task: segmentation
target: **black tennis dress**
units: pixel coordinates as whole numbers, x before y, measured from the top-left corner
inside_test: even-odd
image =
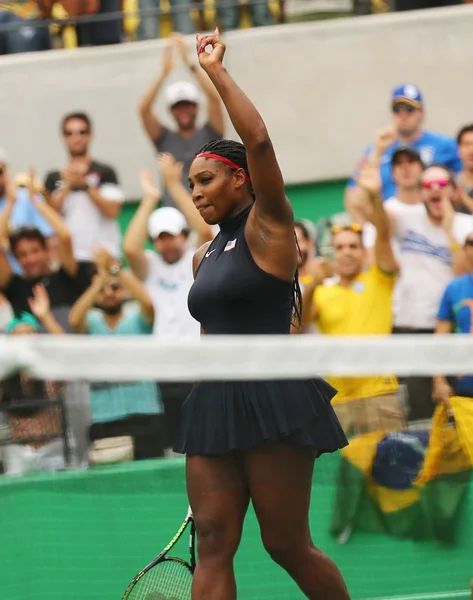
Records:
[[[176,452],[191,455],[211,455],[252,448],[268,442],[285,442],[311,447],[319,454],[336,451],[348,443],[330,402],[337,391],[326,382],[320,378],[308,380],[230,381],[202,382],[197,384],[184,403],[179,434],[174,448]],[[292,284],[265,272],[255,263],[245,240],[245,226],[252,206],[249,206],[233,218],[220,224],[220,230],[202,260],[188,298],[189,311],[201,323],[205,334],[251,335],[268,334],[289,334],[292,315]]]

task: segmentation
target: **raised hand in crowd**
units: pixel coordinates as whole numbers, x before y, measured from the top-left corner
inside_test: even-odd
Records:
[[[388,126],[378,131],[375,138],[374,148],[371,157],[377,159],[375,160],[380,161],[383,155],[386,151],[395,141],[397,136],[396,129],[392,126]]]
[[[365,193],[370,204],[369,220],[374,226],[376,230],[376,238],[374,248],[374,261],[381,271],[385,273],[396,273],[399,268],[397,261],[394,255],[391,240],[394,229],[394,224],[393,220],[386,211],[383,205],[382,190],[382,180],[379,166],[369,162],[362,168],[356,179],[358,188]]]
[[[139,111],[143,126],[149,138],[159,151],[168,151],[166,135],[182,137],[181,145],[188,147],[182,156],[176,155],[177,160],[187,160],[187,171],[190,164],[189,159],[197,153],[198,148],[207,142],[222,136],[224,127],[224,115],[219,96],[208,77],[193,61],[187,47],[185,38],[175,32],[170,38],[164,51],[161,73],[142,97],[139,107]],[[206,95],[208,116],[206,125],[199,129],[196,122],[199,106],[199,90],[189,81],[178,81],[170,84],[166,91],[166,100],[167,106],[177,126],[177,132],[170,133],[168,129],[164,126],[158,114],[152,110],[154,103],[164,84],[174,67],[175,57],[177,51],[184,65],[189,69]],[[190,136],[193,131],[198,135]]]
[[[71,190],[85,188],[87,184],[86,178],[88,170],[88,164],[84,162],[79,162],[75,161],[69,163],[61,172],[61,179]]]
[[[99,247],[94,250],[92,259],[97,268],[98,273],[103,276],[104,275],[108,275],[113,266],[119,263],[105,247]]]
[[[307,273],[310,278],[302,293],[302,321],[301,328],[291,327],[291,333],[305,333],[315,319],[315,313],[313,301],[314,294],[317,287],[323,284],[324,280],[334,275],[334,269],[333,264],[326,258],[313,260],[308,267]]]
[[[183,62],[186,66],[191,67],[193,63],[187,45],[185,38],[180,34],[175,32],[171,34],[171,38],[174,47],[178,52]]]
[[[147,170],[142,170],[139,175],[139,179],[142,192],[142,203],[149,203],[150,207],[155,208],[161,199],[162,195],[160,188],[156,184],[153,178],[151,171]]]
[[[382,129],[377,132],[371,153],[362,160],[358,174],[352,177],[356,185],[350,192],[350,212],[353,218],[361,224],[367,221],[371,221],[372,215],[372,207],[367,200],[366,190],[360,183],[360,177],[362,172],[365,168],[377,169],[379,180],[379,191],[381,194],[382,186],[382,179],[380,171],[382,157],[396,139],[396,131],[394,127],[390,126]],[[374,173],[365,172],[364,178],[368,177],[373,182]]]
[[[0,214],[0,241],[4,247],[8,247],[8,239],[10,228],[10,222],[14,207],[15,207],[17,197],[16,188],[10,176],[9,168],[6,165],[4,168],[5,194],[7,198],[7,202],[4,209]]]
[[[162,68],[162,73],[163,77],[167,77],[172,71],[174,67],[174,43],[171,37],[167,42],[165,48],[163,57]]]
[[[197,246],[201,246],[213,238],[212,228],[204,221],[195,206],[188,188],[182,182],[182,173],[184,165],[176,160],[170,153],[162,153],[158,155],[158,166],[166,188],[176,206],[184,216],[188,224],[189,228],[195,231],[197,235]]]
[[[33,296],[28,299],[28,303],[33,314],[42,325],[47,332],[53,334],[61,334],[65,333],[63,328],[58,323],[53,315],[51,308],[51,304],[48,292],[43,284],[38,284],[33,287]]]
[[[183,163],[179,162],[169,153],[160,153],[158,156],[158,167],[166,187],[173,186],[181,183],[182,172],[183,168]],[[190,198],[190,192],[187,190],[189,196]]]
[[[361,170],[359,174],[356,178],[357,185],[366,192],[369,199],[380,196],[382,187],[382,182],[379,165],[368,160]]]
[[[442,205],[442,219],[441,224],[445,231],[449,234],[452,232],[452,228],[456,212],[452,203],[452,199],[446,196],[442,196],[440,201]]]

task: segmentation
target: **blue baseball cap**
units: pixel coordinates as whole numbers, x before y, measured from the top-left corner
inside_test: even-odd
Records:
[[[407,83],[396,87],[392,93],[392,103],[394,104],[401,103],[408,104],[416,108],[421,108],[423,105],[423,98],[422,94],[420,90],[416,85]]]

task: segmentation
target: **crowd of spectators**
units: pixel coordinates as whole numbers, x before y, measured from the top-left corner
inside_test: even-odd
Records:
[[[255,27],[287,22],[287,0],[87,0],[83,2],[76,0],[8,0],[0,4],[0,55],[63,48],[69,49],[78,47],[112,45],[128,41],[150,40],[166,36],[170,28],[184,35],[206,30],[217,21],[222,30],[226,31],[247,26]],[[384,12],[414,10],[463,4],[473,0],[353,0],[351,10],[353,15],[361,15]],[[305,14],[304,6],[305,0],[292,0],[291,5],[298,5],[301,13]],[[334,0],[333,15],[339,14],[338,1]]]
[[[223,107],[203,72],[194,68],[178,33],[170,38],[161,73],[144,94],[138,109],[144,133],[156,151],[162,186],[157,186],[148,170],[139,174],[143,197],[123,236],[117,220],[125,200],[116,169],[92,155],[93,121],[85,112],[69,113],[59,123],[67,160],[39,179],[32,165],[27,173],[12,174],[6,150],[0,151],[0,330],[7,334],[155,335],[161,339],[197,338],[201,331],[187,309],[187,295],[193,280],[192,263],[194,251],[219,231],[207,225],[195,209],[186,179],[189,166],[200,145],[223,136]],[[344,221],[330,227],[331,253],[322,257],[319,228],[307,220],[296,221],[295,232],[300,249],[299,276],[304,302],[301,328],[294,327],[293,334],[339,335],[471,333],[473,295],[473,125],[461,126],[456,140],[423,129],[424,98],[415,84],[395,87],[391,101],[392,124],[380,131],[363,155],[346,189]],[[36,381],[18,372],[0,383],[0,410],[8,437],[2,465],[7,473],[23,473],[39,469],[53,469],[170,455],[181,406],[192,384],[139,381],[133,383]],[[414,421],[431,419],[436,401],[448,404],[451,395],[473,396],[473,376],[400,379],[388,371],[384,376],[330,379],[339,392],[333,404],[348,436],[384,429],[401,430]],[[176,54],[180,54],[196,81],[167,84]],[[153,106],[159,94],[163,94],[176,127],[168,130]],[[208,115],[202,127],[197,125],[201,93],[207,97]]]
[[[394,89],[391,98],[392,124],[378,132],[373,143],[365,151],[348,184],[345,196],[346,220],[331,227],[334,276],[327,278],[325,261],[313,262],[312,277],[304,280],[304,332],[314,327],[323,335],[355,335],[472,333],[473,220],[471,203],[473,168],[473,124],[461,126],[455,139],[423,129],[424,99],[417,85],[405,84]],[[359,434],[382,429],[404,429],[408,423],[430,420],[437,401],[448,405],[451,395],[473,397],[473,388],[470,377],[447,378],[443,376],[398,378],[388,373],[381,377],[332,379],[339,392],[333,402],[342,423],[348,433]]]
[[[218,21],[224,31],[240,27],[244,7],[240,0],[215,0],[210,3],[199,0],[90,0],[81,3],[76,0],[9,0],[0,4],[0,55],[63,48],[69,49],[78,47],[112,45],[128,41],[140,41],[156,39],[169,33],[162,23],[163,15],[170,19],[173,30],[185,35],[208,29],[208,23]],[[265,26],[285,21],[285,0],[249,0],[245,3],[248,26]]]

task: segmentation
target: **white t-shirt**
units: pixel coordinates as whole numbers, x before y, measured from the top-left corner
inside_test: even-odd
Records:
[[[389,213],[395,215],[400,211],[405,211],[410,212],[413,214],[425,212],[425,207],[423,203],[411,204],[407,204],[400,201],[395,197],[391,197],[383,203],[384,208],[387,209]],[[374,247],[376,239],[376,229],[372,223],[365,223],[363,226],[363,243],[365,248],[370,249]],[[391,241],[394,255],[399,262],[400,259],[400,247],[398,241],[394,236]]]
[[[161,256],[152,250],[147,250],[145,253],[148,260],[148,274],[144,284],[152,299],[156,314],[153,333],[161,338],[178,339],[185,337],[200,337],[200,324],[191,316],[187,304],[188,294],[193,282],[193,264],[194,249],[188,249],[180,260],[173,264],[166,263]]]
[[[61,212],[65,222],[71,234],[75,259],[91,261],[94,248],[98,246],[104,247],[114,256],[119,258],[121,254],[121,234],[119,225],[116,219],[107,217],[98,209],[85,190],[74,190],[67,195],[64,201]],[[120,202],[124,202],[124,194],[120,186],[115,172],[112,167],[96,161],[92,161],[87,177],[91,179],[89,185],[97,185],[101,196],[106,200]],[[60,188],[62,184],[59,170],[49,173],[45,184],[47,190],[52,194]]]
[[[394,325],[400,327],[410,327],[422,329],[434,329],[436,324],[436,315],[442,295],[447,285],[454,277],[449,239],[443,228],[432,223],[428,217],[427,210],[421,211],[408,210],[404,208],[396,210],[396,221],[397,225],[395,236],[399,245],[400,257],[400,274],[395,288]],[[453,234],[457,242],[463,245],[468,235],[473,232],[473,216],[455,213],[453,224]]]

